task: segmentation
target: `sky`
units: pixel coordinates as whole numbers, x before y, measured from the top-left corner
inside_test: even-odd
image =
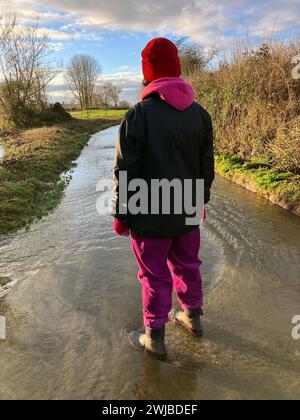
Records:
[[[246,34],[258,42],[270,34],[277,36],[295,36],[300,30],[300,0],[135,0],[0,0],[0,13],[15,12],[25,23],[39,18],[40,33],[46,32],[50,35],[53,60],[64,68],[73,55],[82,53],[93,55],[102,66],[102,79],[114,82],[122,88],[121,98],[134,104],[138,99],[142,77],[141,68],[141,51],[153,37],[164,36],[169,38],[188,37],[205,48],[216,47],[220,51],[227,49],[240,39],[244,38]],[[70,97],[62,72],[48,88],[50,101],[68,101]]]

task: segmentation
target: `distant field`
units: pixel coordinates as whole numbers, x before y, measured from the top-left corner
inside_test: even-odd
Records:
[[[112,119],[119,118],[123,118],[123,117],[127,111],[123,110],[106,110],[108,111],[102,110],[87,110],[89,111],[84,111],[72,112],[71,114],[73,118],[80,119],[93,119],[106,118],[104,119],[110,118],[114,118]]]

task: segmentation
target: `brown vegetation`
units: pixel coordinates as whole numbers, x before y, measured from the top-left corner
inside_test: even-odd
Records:
[[[207,107],[213,117],[216,137],[216,152],[220,155],[230,156],[237,155],[245,162],[261,162],[271,166],[276,171],[289,171],[296,174],[300,173],[300,80],[293,78],[294,58],[299,52],[299,46],[294,43],[272,42],[263,44],[260,48],[255,50],[246,48],[234,53],[230,60],[223,60],[218,68],[214,70],[197,69],[189,78],[197,91],[197,99]]]

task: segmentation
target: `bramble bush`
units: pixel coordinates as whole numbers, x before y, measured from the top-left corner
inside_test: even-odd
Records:
[[[189,76],[189,80],[196,90],[197,100],[205,106],[211,114],[214,122],[215,134],[216,153],[224,156],[238,155],[246,162],[261,160],[270,164],[275,171],[289,171],[296,174],[300,174],[300,79],[293,78],[293,59],[299,52],[299,47],[295,43],[281,42],[271,42],[263,44],[259,49],[254,50],[246,47],[234,52],[231,58],[221,61],[217,69],[199,69]]]

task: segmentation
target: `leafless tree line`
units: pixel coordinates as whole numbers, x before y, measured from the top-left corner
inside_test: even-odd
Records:
[[[72,57],[66,70],[65,79],[74,99],[79,103],[81,109],[89,109],[93,107],[101,107],[108,108],[111,106],[117,107],[120,102],[120,97],[121,89],[117,86],[110,82],[102,82],[101,79],[102,70],[101,66],[95,58],[89,55],[81,54]]]
[[[15,126],[21,126],[30,125],[38,113],[45,110],[47,106],[47,87],[53,79],[57,77],[62,70],[61,66],[55,66],[50,62],[51,48],[51,39],[45,32],[40,30],[38,21],[29,24],[25,24],[13,14],[0,15],[0,116]],[[71,60],[66,70],[66,81],[74,97],[82,109],[100,105],[104,107],[115,106],[119,104],[120,88],[110,83],[101,83],[101,66],[95,58],[87,55],[75,55]]]
[[[87,109],[92,107],[97,84],[101,74],[101,67],[95,58],[91,56],[87,55],[76,55],[71,59],[66,72],[66,81],[73,95],[80,105],[81,109],[87,108]]]
[[[1,113],[7,115],[15,125],[22,125],[24,118],[30,118],[30,111],[38,111],[44,109],[46,105],[46,88],[51,81],[59,74],[60,70],[53,68],[49,61],[49,56],[50,50],[49,46],[50,40],[48,36],[39,32],[38,21],[30,25],[24,25],[19,21],[15,15],[5,15],[0,17],[0,108]]]

